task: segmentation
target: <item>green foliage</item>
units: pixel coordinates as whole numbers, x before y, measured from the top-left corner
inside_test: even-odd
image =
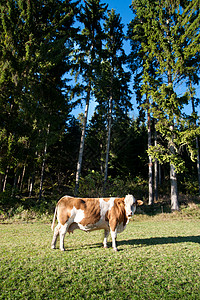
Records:
[[[1,2],[0,32],[0,46],[1,50],[0,55],[1,79],[0,77],[1,107],[1,123],[0,127],[1,137],[0,166],[0,173],[5,174],[8,169],[9,175],[15,182],[21,171],[23,165],[28,170],[31,177],[41,165],[41,161],[46,160],[44,149],[57,141],[63,133],[69,114],[69,104],[66,89],[66,80],[62,77],[69,69],[69,56],[70,48],[73,44],[73,39],[76,31],[73,26],[74,20],[74,16],[77,12],[77,6],[78,2],[53,0],[48,2],[41,0],[37,0],[33,2],[22,0],[11,0]]]
[[[96,173],[93,169],[92,171],[88,171],[88,175],[83,178],[81,178],[79,186],[79,194],[83,196],[81,197],[101,197],[103,193],[102,184],[103,180],[103,176],[97,172]]]
[[[182,187],[183,185],[183,190],[186,195],[198,195],[199,193],[199,187],[197,178],[190,175],[186,177],[185,177],[183,181],[182,183],[181,181]]]
[[[200,134],[198,115],[195,111],[199,101],[195,96],[194,84],[199,84],[199,21],[199,0],[185,1],[156,1],[136,0],[132,1],[133,19],[129,26],[128,35],[132,48],[128,59],[134,80],[134,88],[140,112],[137,120],[131,120],[127,113],[132,109],[129,85],[131,77],[126,67],[127,59],[123,49],[124,35],[124,25],[119,14],[112,10],[108,12],[108,6],[98,0],[77,1],[59,0],[43,1],[11,0],[0,2],[0,108],[0,192],[5,190],[0,196],[3,205],[27,208],[22,198],[33,195],[37,198],[43,178],[44,196],[71,193],[74,182],[81,132],[84,122],[84,118],[78,121],[70,117],[71,108],[85,100],[89,101],[91,94],[98,104],[94,114],[86,130],[85,148],[82,167],[82,177],[80,185],[80,195],[93,196],[102,195],[102,175],[105,171],[106,151],[106,142],[109,127],[112,128],[109,151],[107,194],[124,196],[128,191],[146,198],[148,171],[148,154],[162,163],[162,186],[159,191],[168,192],[168,177],[166,173],[169,164],[173,164],[180,179],[180,189],[186,193],[197,193],[195,163],[197,157],[196,140]],[[151,124],[157,132],[157,146],[151,146],[147,153],[147,130],[144,123],[147,110],[153,119]],[[190,117],[183,114],[184,104],[192,102],[193,112]],[[187,88],[182,95],[177,95],[176,88],[185,80]],[[38,206],[44,212],[47,205],[44,198]],[[77,80],[77,85],[71,86],[70,78]],[[42,165],[46,169],[41,176]],[[74,78],[69,76],[70,71]]]
[[[157,159],[161,163],[170,163],[175,169],[176,173],[180,173],[185,171],[185,161],[180,155],[183,148],[186,147],[193,161],[195,160],[195,137],[199,135],[199,129],[190,123],[183,113],[183,106],[193,99],[194,94],[192,90],[180,96],[175,91],[177,86],[183,78],[189,78],[191,83],[191,78],[197,82],[199,74],[199,43],[195,45],[195,41],[199,40],[199,9],[197,1],[176,2],[172,1],[138,1],[136,0],[132,2],[132,8],[135,15],[133,20],[129,26],[128,34],[131,40],[132,52],[129,59],[131,68],[136,74],[136,82],[135,87],[137,94],[137,98],[142,108],[147,110],[156,121],[155,129],[159,135],[156,146],[149,147],[148,153],[154,160]],[[143,95],[149,100],[144,104]],[[141,73],[138,73],[138,67],[142,68]],[[190,50],[193,46],[193,58]]]
[[[106,186],[106,190],[103,189],[104,176],[98,172],[89,170],[88,175],[80,179],[80,183],[79,192],[82,197],[101,197],[105,196],[108,197],[114,196],[113,197],[119,196],[117,197],[123,197],[128,194],[134,194],[135,197],[139,198],[143,198],[147,196],[148,190],[148,186],[147,181],[140,177],[136,177],[132,180],[123,178],[119,176],[113,178],[109,175]]]

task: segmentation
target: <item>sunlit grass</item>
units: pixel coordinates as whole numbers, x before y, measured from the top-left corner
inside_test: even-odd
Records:
[[[199,299],[200,291],[200,220],[187,219],[179,220],[169,219],[157,220],[153,218],[148,220],[132,221],[124,232],[118,235],[118,244],[119,252],[114,252],[109,242],[110,249],[102,249],[102,231],[95,231],[88,234],[81,231],[75,231],[73,235],[66,235],[65,240],[66,251],[62,252],[58,249],[50,250],[52,235],[49,224],[43,224],[38,222],[31,224],[0,224],[1,259],[0,272],[0,299]]]

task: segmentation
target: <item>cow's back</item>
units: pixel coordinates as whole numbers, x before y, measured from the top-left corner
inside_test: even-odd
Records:
[[[93,224],[99,221],[100,217],[100,212],[99,199],[97,198],[77,198],[69,196],[64,196],[58,201],[57,208],[57,213],[59,222],[63,225],[65,224],[67,220],[75,214],[79,212],[81,212],[83,216],[83,217],[79,222],[82,226],[86,226],[89,224]]]

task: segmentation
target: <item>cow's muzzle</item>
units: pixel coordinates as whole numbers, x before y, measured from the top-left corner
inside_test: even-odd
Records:
[[[131,211],[128,215],[128,217],[132,217],[133,213]]]

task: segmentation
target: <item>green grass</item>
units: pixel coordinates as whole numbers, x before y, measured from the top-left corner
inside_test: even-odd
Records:
[[[200,219],[151,218],[138,220],[136,215],[136,221],[131,221],[124,232],[118,235],[118,244],[119,252],[115,252],[110,248],[102,249],[102,240],[103,236],[101,231],[92,232],[88,234],[78,230],[72,235],[66,235],[65,240],[66,252],[50,249],[52,234],[49,224],[36,223],[6,224],[0,224],[0,299],[134,299],[200,299]],[[109,245],[111,247],[111,238]]]

